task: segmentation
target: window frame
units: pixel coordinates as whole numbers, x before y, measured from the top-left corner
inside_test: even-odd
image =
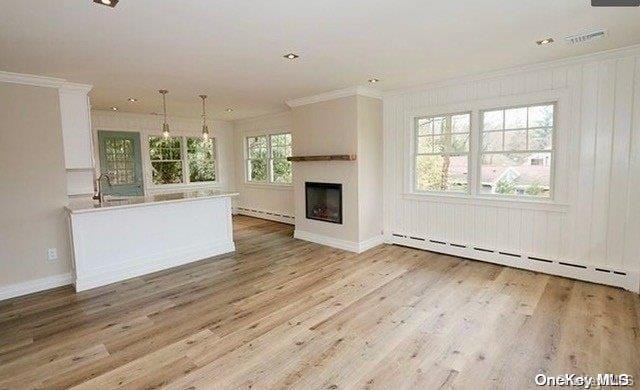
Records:
[[[471,195],[472,181],[471,169],[472,161],[471,155],[474,144],[473,141],[473,110],[464,110],[440,114],[419,115],[412,117],[412,127],[411,162],[412,166],[411,171],[411,184],[412,192],[417,194],[451,196],[462,195]],[[469,129],[468,133],[450,133],[453,134],[468,134],[468,152],[458,154],[467,154],[467,191],[428,190],[422,190],[417,188],[417,182],[416,178],[417,172],[417,157],[421,155],[439,156],[445,153],[418,153],[419,142],[418,141],[418,120],[423,119],[442,117],[449,118],[449,122],[453,116],[462,115],[469,114]]]
[[[570,88],[560,87],[561,88],[501,95],[494,93],[483,93],[483,97],[466,99],[462,98],[450,103],[435,105],[415,106],[403,109],[401,105],[396,107],[404,118],[402,136],[394,149],[387,152],[402,158],[398,179],[401,184],[401,196],[406,199],[429,202],[435,201],[483,206],[566,212],[568,205],[567,200],[573,191],[572,186],[575,180],[570,177],[570,171],[574,165],[569,152],[577,147],[575,138],[568,132],[573,115],[573,95]],[[479,151],[481,147],[479,143],[480,111],[488,111],[503,108],[538,105],[555,103],[553,140],[554,146],[554,158],[551,177],[553,192],[549,197],[511,196],[499,196],[478,193],[479,159]],[[471,110],[471,147],[470,151],[472,160],[469,170],[472,176],[470,180],[471,193],[419,192],[415,191],[413,185],[414,178],[413,147],[414,118],[438,115],[444,112],[463,112]]]
[[[180,150],[182,170],[182,181],[179,183],[173,183],[157,184],[153,182],[153,171],[152,162],[150,154],[150,138],[155,137],[162,138],[162,135],[148,133],[146,136],[146,159],[148,163],[148,187],[151,189],[163,189],[189,187],[200,187],[215,184],[219,184],[220,173],[219,169],[218,148],[218,142],[217,137],[209,136],[213,143],[213,154],[214,162],[215,180],[209,181],[203,181],[191,182],[190,177],[188,151],[187,138],[201,138],[201,136],[188,134],[171,135],[171,138],[180,138]]]
[[[272,143],[271,141],[272,137],[280,135],[289,135],[291,138],[291,145],[293,139],[291,131],[284,131],[280,132],[264,132],[253,134],[245,134],[244,137],[244,181],[246,185],[250,185],[280,187],[293,187],[293,180],[289,183],[274,182],[273,177],[273,170]],[[264,159],[266,163],[266,179],[263,181],[251,180],[249,172],[249,164],[251,160],[258,160],[250,158],[249,147],[249,138],[258,138],[261,137],[266,137],[266,149],[267,157]]]
[[[556,183],[555,178],[556,164],[557,142],[558,100],[544,101],[533,103],[527,103],[496,107],[484,108],[478,110],[478,139],[476,156],[475,189],[475,195],[480,198],[506,199],[524,201],[551,202],[555,202]],[[513,195],[507,194],[485,193],[481,193],[482,179],[482,160],[483,154],[523,154],[525,153],[550,153],[550,161],[549,196],[544,197],[529,195]],[[487,132],[499,132],[503,133],[503,150],[504,148],[505,120],[505,111],[510,109],[527,108],[527,127],[520,129],[509,129],[508,131],[527,130],[527,148],[529,141],[528,133],[530,129],[536,129],[528,127],[528,109],[531,107],[553,105],[553,122],[551,138],[551,149],[547,150],[528,150],[516,151],[495,151],[483,152],[482,149],[484,130],[484,113],[492,111],[503,111],[503,130],[491,130]]]

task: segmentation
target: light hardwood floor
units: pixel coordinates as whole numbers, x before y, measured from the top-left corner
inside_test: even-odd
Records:
[[[640,300],[638,295],[612,288],[396,246],[380,246],[360,255],[292,239],[292,226],[246,217],[234,217],[237,254],[205,261],[77,294],[69,286],[0,303],[0,389],[77,387],[87,389],[168,387],[172,389],[297,388],[302,389],[403,388],[509,388],[532,388],[535,373],[562,374],[628,373],[640,380]]]

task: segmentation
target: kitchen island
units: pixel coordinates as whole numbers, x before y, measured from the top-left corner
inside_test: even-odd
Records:
[[[69,217],[76,291],[81,291],[234,251],[231,205],[231,197],[238,195],[234,192],[214,190],[202,190],[109,200],[101,204],[90,199],[74,200],[67,207]]]

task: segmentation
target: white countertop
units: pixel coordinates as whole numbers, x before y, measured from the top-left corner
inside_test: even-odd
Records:
[[[76,199],[71,201],[66,207],[67,211],[73,214],[101,211],[106,211],[114,209],[118,209],[149,206],[160,203],[167,203],[191,201],[202,199],[237,196],[238,192],[215,190],[197,190],[193,191],[157,194],[146,196],[127,197],[121,196],[107,196],[105,201],[102,205],[97,201],[90,198]],[[116,200],[109,200],[110,197]]]

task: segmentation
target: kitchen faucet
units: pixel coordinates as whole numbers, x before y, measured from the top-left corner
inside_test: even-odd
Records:
[[[103,193],[102,186],[101,182],[103,177],[107,179],[107,184],[108,182],[109,187],[111,187],[111,180],[109,175],[102,172],[94,182],[94,193],[93,198],[94,200],[98,200],[100,204],[104,203],[105,194]]]

